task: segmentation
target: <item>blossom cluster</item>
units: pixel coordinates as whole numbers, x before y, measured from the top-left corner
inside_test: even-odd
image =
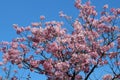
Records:
[[[102,66],[110,65],[111,70],[113,73],[113,75],[105,75],[103,76],[103,80],[110,80],[114,78],[114,76],[119,75],[119,71],[115,73],[115,69],[111,68],[111,66],[114,67],[118,68],[120,65],[120,29],[116,24],[115,26],[113,22],[119,18],[120,13],[120,9],[111,9],[112,14],[108,13],[106,9],[108,9],[108,5],[103,6],[103,10],[101,13],[101,17],[98,19],[96,19],[97,13],[94,6],[91,6],[89,1],[84,4],[82,4],[81,0],[76,0],[75,5],[75,6],[80,12],[78,15],[79,17],[75,19],[76,20],[72,22],[73,31],[71,33],[67,31],[67,29],[62,28],[63,24],[63,22],[55,21],[51,21],[43,23],[41,22],[33,22],[30,26],[24,27],[20,27],[16,24],[13,25],[15,29],[17,34],[21,36],[19,38],[15,38],[12,42],[1,42],[1,46],[0,50],[3,54],[3,62],[0,63],[0,65],[4,65],[10,62],[10,63],[14,64],[18,66],[18,68],[25,68],[30,70],[31,71],[47,75],[49,80],[82,80],[80,79],[88,80],[95,68],[98,68]],[[60,16],[66,18],[69,20],[67,15],[63,14],[61,11]],[[39,20],[45,20],[45,16],[41,16]],[[120,79],[119,77],[115,77],[116,79]],[[81,21],[82,19],[83,23]],[[83,74],[80,73],[83,72]],[[12,79],[15,80],[17,79]]]

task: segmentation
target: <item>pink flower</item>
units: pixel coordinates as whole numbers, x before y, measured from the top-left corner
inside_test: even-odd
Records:
[[[75,76],[76,80],[82,80],[82,76],[81,75],[77,75]]]
[[[14,70],[14,73],[18,73],[18,71],[16,70]]]
[[[108,64],[108,61],[106,60],[103,61],[104,64]]]
[[[115,12],[117,10],[115,8],[111,8],[111,12]]]
[[[103,80],[112,80],[112,76],[113,75],[107,74],[103,76]]]
[[[7,67],[3,67],[3,69],[2,67],[3,71],[7,71],[8,70]]]
[[[82,8],[81,0],[76,0],[75,5],[76,8],[78,9]]]
[[[47,76],[49,80],[72,80],[74,77],[74,80],[80,80],[85,77],[88,72],[96,70],[95,68],[99,68],[99,66],[108,66],[104,64],[108,64],[116,66],[115,67],[115,68],[120,65],[120,61],[119,60],[115,60],[115,56],[119,58],[119,54],[118,54],[120,46],[120,42],[119,33],[120,30],[118,26],[117,28],[117,22],[119,21],[115,21],[115,27],[112,22],[112,21],[117,20],[119,20],[120,9],[111,9],[110,14],[107,9],[109,5],[104,5],[103,10],[101,17],[97,15],[97,11],[96,11],[94,6],[91,6],[89,1],[82,5],[82,0],[76,0],[75,2],[75,6],[79,11],[78,17],[73,20],[73,18],[65,14],[61,11],[60,16],[65,18],[70,24],[73,28],[69,31],[68,31],[64,28],[62,28],[63,23],[56,21],[49,21],[44,23],[45,16],[40,16],[40,21],[42,22],[35,22],[25,28],[24,27],[20,27],[16,24],[13,25],[17,33],[18,35],[19,33],[19,38],[15,38],[12,42],[4,42],[0,43],[0,50],[3,54],[3,62],[0,62],[0,66],[3,65],[3,66],[7,64],[12,63],[13,65],[17,65],[18,68],[26,68],[32,71],[38,72],[39,74],[43,74]],[[110,80],[112,79],[112,75],[108,74],[103,76],[102,80]],[[8,71],[10,69],[5,68],[4,71]],[[112,64],[109,60],[109,57],[112,61]],[[109,52],[111,51],[117,51],[115,52]],[[15,80],[14,77],[13,80]]]
[[[18,24],[13,24],[13,26],[16,30],[18,28]]]
[[[103,8],[105,9],[109,8],[108,7],[107,3],[106,6],[105,4]]]
[[[40,20],[44,20],[45,18],[45,16],[40,16]]]
[[[26,40],[27,39],[23,37],[21,38],[16,38],[16,40],[14,41],[18,42],[22,42]]]
[[[101,49],[104,53],[105,52],[109,50],[109,47],[105,45],[106,46],[101,47]]]
[[[85,73],[88,73],[90,69],[88,68],[90,67],[85,67],[84,70]]]
[[[3,64],[3,62],[0,62],[0,66],[4,65]]]
[[[34,52],[37,54],[39,54],[41,51],[41,49],[38,49]]]
[[[94,11],[91,13],[95,16],[98,14],[96,13],[98,12]]]
[[[12,42],[11,45],[11,47],[16,49],[18,47],[18,43],[16,42]]]
[[[10,79],[13,80],[17,80],[19,79],[15,76],[14,76]]]
[[[15,55],[19,55],[20,53],[20,51],[16,49],[12,49],[12,48],[8,50],[8,53],[10,56]]]
[[[29,25],[28,27],[25,28],[26,31],[29,31],[31,29]]]
[[[33,67],[38,67],[39,65],[39,61],[35,60],[30,60],[30,65]]]
[[[56,71],[55,74],[56,76],[61,77],[63,76],[63,73],[59,71]]]
[[[98,57],[98,53],[96,52],[91,52],[90,54],[92,58],[96,59]]]
[[[38,28],[31,28],[31,32],[34,34],[36,34],[38,32]]]
[[[32,23],[33,28],[34,27],[37,27],[41,25],[39,24],[41,23],[36,22]]]
[[[120,14],[120,8],[117,9],[117,14]]]
[[[20,26],[19,28],[17,24],[13,24],[13,26],[15,29],[17,33],[18,34],[19,34],[25,30],[25,28],[23,27],[20,28]]]
[[[0,80],[3,80],[3,78],[4,77],[0,76]]]
[[[53,68],[52,59],[51,59],[44,61],[43,65],[44,69],[48,72],[51,72]]]
[[[120,44],[120,35],[117,40],[118,44],[119,46]]]
[[[10,43],[6,41],[1,42],[0,44],[4,45],[8,45]]]
[[[109,56],[111,59],[116,57],[118,53],[114,52],[110,52],[110,55]]]
[[[63,11],[60,11],[59,13],[60,17],[65,17],[65,13],[64,15]]]
[[[92,64],[96,65],[97,64],[97,60],[96,62],[93,58],[91,61]]]
[[[27,48],[26,45],[22,44],[20,44],[20,46],[21,48],[26,49]]]
[[[57,69],[63,72],[66,72],[68,69],[70,65],[66,62],[58,62],[55,66]]]
[[[81,30],[82,28],[82,27],[81,23],[77,20],[76,20],[73,25],[74,29],[77,30]]]
[[[22,69],[21,68],[24,66],[22,64],[18,64],[18,68]]]
[[[48,44],[47,47],[48,47],[47,51],[50,52],[55,53],[59,48],[58,49],[58,44],[55,42],[51,43],[53,44]]]
[[[115,61],[115,65],[120,66],[120,61],[116,62]]]

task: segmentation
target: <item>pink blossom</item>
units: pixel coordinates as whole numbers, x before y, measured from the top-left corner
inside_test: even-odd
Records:
[[[110,66],[106,64],[109,64],[114,66],[116,66],[108,69],[114,69],[109,71],[113,71],[114,71],[114,73],[118,74],[117,68],[120,64],[119,57],[120,41],[119,34],[120,30],[117,23],[119,19],[120,9],[116,9],[112,8],[110,13],[108,9],[107,11],[108,5],[104,5],[103,10],[101,13],[101,15],[97,16],[97,11],[95,10],[95,6],[91,6],[90,2],[89,0],[84,4],[83,5],[81,0],[76,0],[74,5],[79,11],[78,17],[73,19],[72,17],[65,14],[61,11],[60,13],[60,17],[64,17],[69,23],[70,21],[70,26],[73,27],[70,31],[64,28],[62,28],[63,24],[62,22],[54,21],[56,20],[45,22],[41,20],[45,20],[45,16],[40,16],[40,22],[34,22],[29,26],[24,27],[20,27],[16,24],[13,25],[16,31],[19,36],[19,38],[15,38],[10,42],[1,42],[0,45],[0,51],[4,54],[1,54],[4,62],[0,62],[0,66],[6,66],[6,65],[10,64],[17,65],[19,69],[25,68],[30,69],[28,70],[36,72],[39,74],[43,74],[47,76],[49,80],[80,80],[84,78],[87,80],[93,75],[93,72],[98,73],[94,70],[98,70],[100,67],[105,66]],[[109,74],[108,74],[103,76],[102,80],[111,80],[113,76]],[[9,71],[8,66],[4,68],[5,72]],[[13,75],[13,80],[16,80]]]
[[[42,51],[39,49],[38,49],[34,52],[37,54],[38,54]]]
[[[38,67],[39,65],[39,61],[37,60],[30,60],[30,65],[33,67]]]
[[[109,50],[109,47],[105,45],[106,46],[101,47],[101,49],[104,53],[105,52]]]
[[[115,8],[111,8],[111,12],[115,13],[114,12],[117,10]]]
[[[51,58],[49,61],[44,61],[43,65],[44,69],[48,72],[52,71],[53,67]]]
[[[10,79],[13,80],[17,80],[19,79],[15,76],[14,76]]]
[[[91,60],[90,60],[92,64],[96,65],[98,63],[93,59]]]
[[[56,70],[55,75],[61,77],[63,76],[63,73],[59,71],[57,71]]]
[[[90,67],[85,67],[84,70],[85,73],[88,73],[90,69],[88,68]]]
[[[7,67],[3,67],[3,69],[2,67],[3,71],[7,71],[8,70]]]
[[[22,64],[18,64],[18,68],[22,69],[21,68],[24,66]]]
[[[55,66],[57,69],[63,72],[66,72],[69,67],[69,64],[66,62],[58,62]]]
[[[107,74],[103,76],[103,80],[112,80],[112,76],[113,75]]]
[[[118,44],[119,46],[120,44],[120,38],[119,36],[117,40]]]
[[[82,76],[81,75],[77,75],[75,76],[76,80],[82,80]]]
[[[31,24],[33,27],[38,27],[40,24],[41,23],[35,22]]]
[[[59,16],[64,18],[68,20],[71,20],[72,18],[72,17],[67,15],[62,12],[64,11],[60,11],[59,14]]]
[[[73,25],[74,29],[77,30],[81,30],[82,28],[82,26],[79,21],[76,20]]]
[[[98,57],[98,53],[96,52],[90,52],[91,57],[95,59]]]
[[[45,18],[45,16],[40,16],[40,20],[44,20]]]
[[[4,77],[0,76],[0,80],[3,80],[3,78]]]
[[[27,39],[23,37],[21,38],[16,38],[15,42],[22,42],[26,40]]]
[[[37,47],[38,44],[37,41],[35,42],[33,42],[32,46],[35,47]]]
[[[105,4],[103,8],[105,9],[109,8],[108,7],[107,3],[106,6]]]
[[[75,5],[76,8],[80,9],[82,7],[81,2],[81,0],[76,0]]]
[[[25,28],[26,31],[29,31],[31,29],[29,25],[28,27]]]
[[[120,61],[114,63],[118,66],[120,66]]]
[[[0,66],[4,65],[3,64],[3,62],[0,62]]]
[[[12,42],[11,45],[11,47],[16,49],[18,47],[18,43],[16,42]]]
[[[95,16],[98,14],[96,13],[98,12],[94,11],[91,13]]]
[[[13,24],[13,26],[16,30],[18,28],[18,24]]]
[[[15,29],[17,33],[18,34],[19,34],[25,30],[25,28],[24,27],[20,27],[16,24],[13,24],[13,26]]]
[[[99,60],[99,64],[103,66],[104,65],[108,64],[108,61],[106,60],[103,61],[102,59],[100,62]]]
[[[4,45],[9,45],[9,42],[5,41],[2,41],[1,44]]]
[[[20,51],[16,49],[12,49],[12,48],[8,50],[8,54],[13,55],[19,55],[20,53]]]
[[[31,32],[34,34],[36,34],[38,32],[38,28],[31,28]]]
[[[120,14],[120,8],[117,9],[117,14]]]
[[[16,70],[14,70],[14,73],[18,73],[18,71]]]
[[[20,46],[21,48],[26,49],[27,48],[26,45],[22,44],[20,44]]]
[[[54,43],[47,45],[48,48],[47,51],[55,53],[59,48],[58,49],[58,44],[56,42],[52,42]]]
[[[118,53],[114,52],[110,52],[110,55],[109,56],[111,59],[116,57]]]
[[[108,64],[108,61],[106,60],[103,61],[104,64]]]

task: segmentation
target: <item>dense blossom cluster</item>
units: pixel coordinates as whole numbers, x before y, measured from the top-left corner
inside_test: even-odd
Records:
[[[8,63],[9,62],[16,65],[20,68],[25,68],[38,73],[47,75],[48,79],[49,80],[86,80],[90,79],[91,76],[95,69],[96,68],[100,69],[99,68],[99,67],[109,65],[109,68],[112,73],[113,74],[107,74],[103,76],[102,80],[107,80],[120,79],[120,29],[117,25],[117,20],[119,20],[120,14],[120,8],[116,9],[112,8],[109,13],[106,9],[108,9],[108,5],[103,6],[103,10],[101,13],[101,17],[96,19],[97,13],[94,6],[91,6],[89,1],[84,4],[81,4],[81,0],[76,0],[75,5],[75,6],[80,12],[78,16],[74,22],[72,23],[73,31],[69,34],[66,29],[62,28],[63,24],[63,22],[52,21],[43,23],[39,22],[32,23],[31,26],[25,27],[20,27],[16,24],[13,25],[15,29],[17,34],[21,36],[19,38],[15,38],[12,42],[1,42],[1,50],[3,54],[3,62],[0,62],[0,65],[4,65]],[[65,18],[68,20],[70,19],[67,15],[62,12],[60,12],[60,16]],[[40,20],[44,20],[45,18],[46,17],[42,16],[41,15]],[[11,79],[14,80],[18,80],[16,79]]]

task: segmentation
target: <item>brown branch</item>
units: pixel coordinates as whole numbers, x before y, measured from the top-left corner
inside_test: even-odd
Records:
[[[94,70],[97,66],[97,64],[95,65],[94,66],[91,70],[87,75],[85,78],[85,80],[88,80],[89,77]]]

